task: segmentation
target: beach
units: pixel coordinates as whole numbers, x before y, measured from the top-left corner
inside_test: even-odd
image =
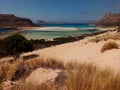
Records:
[[[40,59],[45,60],[56,59],[54,60],[65,62],[63,63],[68,63],[72,62],[74,65],[74,63],[81,64],[91,64],[95,66],[101,70],[105,70],[107,69],[113,71],[115,75],[116,74],[119,73],[120,69],[120,64],[119,66],[120,61],[120,57],[119,52],[120,54],[120,48],[116,49],[106,50],[105,52],[101,52],[101,49],[104,44],[110,41],[114,41],[115,42],[120,46],[120,41],[115,39],[111,39],[105,40],[102,38],[108,38],[105,36],[109,36],[115,35],[115,36],[117,35],[117,31],[108,31],[108,32],[101,34],[87,37],[81,40],[73,42],[63,44],[49,47],[47,48],[35,50],[31,52],[25,53],[22,54],[20,59],[23,59],[23,57],[35,55],[38,56],[33,58],[32,57],[28,59],[28,61]],[[26,82],[30,82],[34,83],[41,84],[45,82],[47,82],[54,83],[56,78],[58,77],[59,73],[62,73],[62,71],[61,69],[57,69],[43,68],[40,67],[32,71],[30,75],[26,78]],[[11,60],[13,60],[13,57],[7,57],[5,58],[1,58],[0,62],[8,62]],[[97,41],[98,37],[102,39],[99,42],[98,39]],[[40,77],[41,75],[42,77],[42,78]]]
[[[46,24],[40,27],[19,27],[11,31],[11,30],[7,32],[3,32],[0,36],[1,40],[2,39],[7,36],[18,33],[22,35],[26,38],[30,40],[31,39],[43,39],[50,40],[54,38],[58,38],[72,36],[76,36],[84,34],[89,34],[98,32],[110,30],[114,30],[118,28],[116,27],[108,27],[94,26],[93,24],[93,26],[89,24],[80,23],[78,24],[74,24],[70,23],[72,24],[49,24],[51,25],[47,24],[46,26]]]
[[[99,36],[101,37],[110,33],[111,35],[111,33],[116,34],[116,32],[114,31],[112,32],[108,32],[100,35],[87,37],[84,39],[79,41],[63,44],[55,46],[42,49],[36,50],[32,52],[22,54],[22,56],[28,56],[34,54],[38,55],[40,56],[36,58],[41,58],[41,57],[46,59],[49,58],[54,58],[58,60],[61,60],[65,62],[71,62],[88,63],[92,63],[99,67],[100,65],[100,68],[111,68],[113,71],[118,72],[119,72],[120,68],[119,64],[120,60],[119,57],[120,59],[119,52],[120,54],[120,49],[115,49],[109,50],[103,53],[101,53],[101,49],[103,45],[104,44],[109,41],[105,41],[103,40],[99,42],[92,41],[92,39],[97,37]],[[120,41],[118,40],[113,40],[116,42],[120,45]],[[5,59],[4,57],[2,60],[1,58],[1,61]],[[8,59],[7,57],[6,59]],[[10,57],[9,58],[10,60]],[[11,58],[12,60],[12,57]]]
[[[51,0],[14,0],[13,2],[9,0],[2,0],[0,4],[0,40],[0,90],[120,90],[120,0]]]
[[[23,55],[37,54],[41,56],[39,57],[50,58],[55,58],[59,60],[63,60],[65,62],[69,62],[73,61],[71,62],[87,63],[92,63],[105,69],[106,68],[110,68],[116,72],[119,72],[120,70],[119,61],[120,63],[120,59],[119,52],[120,54],[120,49],[115,49],[109,50],[103,53],[101,53],[101,49],[104,43],[108,42],[107,41],[103,41],[97,42],[99,43],[88,41],[91,40],[89,39],[94,37],[92,37],[88,37],[82,40],[70,43],[68,43],[56,46],[38,50],[25,54],[22,55],[25,56]],[[120,42],[119,40],[117,41],[118,40],[114,41],[117,42],[120,46]]]
[[[91,26],[88,24],[83,24],[79,23],[81,24],[55,24],[45,25],[41,27],[19,27],[15,30],[7,32],[3,32],[3,34],[1,34],[0,38],[2,38],[6,35],[10,35],[18,33],[22,35],[26,38],[30,40],[31,39],[35,39],[33,40],[38,39],[45,39],[49,40],[50,38],[50,40],[54,38],[58,38],[72,36],[80,35],[85,34],[89,34],[97,32],[99,32],[102,30],[98,30],[95,26]]]

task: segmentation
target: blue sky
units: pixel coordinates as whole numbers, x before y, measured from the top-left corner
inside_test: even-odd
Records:
[[[93,21],[100,19],[105,13],[111,12],[113,13],[120,12],[120,0],[0,0],[0,13],[11,13],[21,17],[26,17],[30,18],[34,21],[38,20],[53,21],[58,21],[75,22]]]

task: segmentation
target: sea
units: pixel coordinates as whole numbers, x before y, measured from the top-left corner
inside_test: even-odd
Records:
[[[11,32],[17,28],[0,28],[0,34],[7,33],[7,32]]]
[[[99,32],[101,31],[97,29],[96,26],[90,25],[91,24],[81,23],[78,24],[74,23],[75,24],[71,23],[69,24],[45,24],[41,25],[43,26],[42,28],[36,28],[30,30],[26,30],[19,33],[24,36],[28,39],[30,40],[31,39],[45,39],[49,40],[50,39],[64,37],[73,36],[85,34],[89,34],[97,32]],[[9,32],[11,29],[9,31],[8,27],[6,30],[0,29],[0,33],[7,32]],[[44,27],[45,27],[44,29],[43,27]]]

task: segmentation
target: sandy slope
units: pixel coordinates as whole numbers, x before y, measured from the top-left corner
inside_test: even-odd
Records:
[[[101,49],[104,43],[108,42],[106,41],[101,41],[97,43],[96,42],[92,42],[88,41],[92,38],[95,38],[96,36],[92,37],[88,37],[82,40],[70,43],[60,45],[53,47],[51,47],[43,49],[38,50],[28,53],[27,53],[23,55],[37,54],[41,56],[39,57],[50,58],[55,58],[59,60],[63,60],[65,62],[74,61],[72,62],[88,63],[92,63],[96,65],[104,68],[108,67],[114,70],[115,71],[119,72],[120,70],[120,49],[114,49],[106,51],[103,53],[101,53]],[[116,41],[118,40],[114,41],[117,42],[120,46],[120,41]],[[100,35],[101,36],[104,34]]]
[[[25,56],[35,54],[39,55],[40,57],[37,58],[43,57],[46,58],[55,58],[59,60],[63,60],[65,62],[70,62],[70,61],[82,63],[92,63],[99,67],[100,68],[109,68],[114,71],[117,72],[119,72],[120,70],[120,49],[114,49],[106,51],[103,53],[101,53],[101,49],[104,43],[108,41],[101,41],[97,43],[96,42],[92,42],[88,41],[92,38],[95,38],[96,36],[92,37],[89,37],[82,40],[70,43],[60,45],[43,49],[38,50],[31,52],[23,54],[22,56]],[[53,77],[56,78],[57,72],[59,72],[59,69],[58,71],[50,70],[42,69],[40,68],[32,72],[30,76],[28,78],[33,80],[37,81],[37,79],[40,79],[39,81],[41,81],[38,83],[41,83],[47,80],[51,80],[50,79],[54,80]],[[114,41],[117,42],[120,46],[120,41],[116,41],[118,40]],[[48,74],[47,72],[51,73],[53,74]],[[36,79],[33,77],[39,77]],[[6,58],[2,59],[0,60],[4,60]],[[49,76],[50,78],[47,77]],[[6,60],[7,59],[8,59],[7,57]],[[42,75],[42,79],[41,77]],[[29,81],[28,79],[27,81]]]
[[[26,53],[25,53],[21,56],[25,56],[35,54],[39,55],[40,57],[37,58],[43,57],[46,58],[55,58],[59,60],[63,60],[64,62],[68,62],[70,61],[84,63],[84,62],[87,63],[93,63],[97,65],[97,66],[108,67],[112,68],[115,71],[120,71],[120,49],[115,49],[109,50],[103,53],[101,53],[101,51],[102,45],[107,41],[101,41],[97,43],[95,42],[90,42],[89,39],[97,37],[95,36],[93,37],[89,37],[82,40],[70,43],[59,45],[43,49],[36,50],[32,52]],[[5,58],[1,59],[1,61],[6,59],[6,60],[8,59],[12,59],[12,57],[8,57],[10,58]],[[119,44],[120,44],[120,41],[115,41]]]
[[[92,42],[88,42],[87,39],[85,40],[79,41],[71,43],[60,45],[54,47],[48,48],[42,50],[38,50],[31,53],[28,54],[30,54],[35,53],[33,54],[38,54],[42,57],[47,58],[57,58],[59,60],[63,60],[65,62],[74,61],[72,62],[87,63],[92,63],[99,67],[99,68],[104,69],[108,68],[112,70],[116,73],[120,71],[120,49],[115,49],[109,50],[103,53],[101,53],[101,49],[102,45],[107,41],[102,41],[98,43]],[[52,81],[54,80],[53,78],[56,78],[58,74],[58,73],[55,72],[57,71],[50,71],[49,75],[48,73],[42,73],[44,72],[42,71],[48,72],[47,70],[40,71],[41,70],[39,67],[39,69],[32,72],[30,76],[29,76],[27,80],[34,80],[34,82],[38,82],[37,81],[40,83],[45,82],[47,80],[51,80],[45,75],[48,74],[51,79],[52,77]],[[43,79],[39,79],[42,77],[38,77],[38,79],[36,76],[40,76],[43,75],[42,78]],[[120,44],[120,41],[115,41],[119,44]],[[37,79],[34,79],[35,76]],[[58,70],[57,72],[59,72]]]
[[[71,43],[60,45],[53,47],[40,50],[37,50],[23,55],[38,54],[41,56],[39,57],[50,58],[55,58],[59,60],[63,60],[65,62],[74,61],[72,62],[88,63],[92,63],[98,66],[103,67],[108,67],[114,70],[115,71],[120,71],[120,49],[115,49],[109,50],[103,53],[101,53],[101,49],[102,45],[106,42],[104,41],[102,41],[98,43],[93,42],[89,42],[86,40],[81,40],[83,41],[79,41]],[[120,41],[115,41],[119,44],[120,42]]]

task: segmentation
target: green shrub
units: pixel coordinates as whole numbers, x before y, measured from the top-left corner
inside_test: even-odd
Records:
[[[0,55],[3,56],[12,55],[15,59],[19,58],[22,53],[25,52],[32,51],[33,50],[33,46],[30,41],[27,40],[27,39],[20,35],[16,34],[15,35],[9,36],[2,40],[0,44]]]

